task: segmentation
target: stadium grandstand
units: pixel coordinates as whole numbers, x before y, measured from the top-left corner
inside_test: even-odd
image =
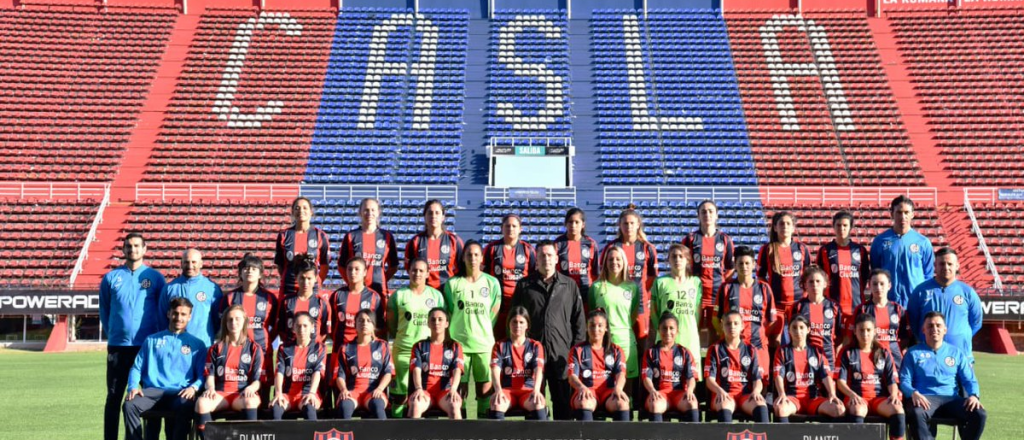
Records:
[[[289,205],[299,195],[313,200],[315,224],[329,234],[332,255],[327,286],[342,285],[336,259],[341,236],[359,225],[358,204],[366,196],[381,200],[382,227],[395,233],[399,250],[423,227],[423,202],[438,198],[449,210],[445,228],[486,243],[501,238],[501,215],[516,213],[523,219],[523,239],[531,243],[563,234],[565,210],[575,206],[587,212],[589,234],[603,247],[617,235],[619,212],[636,205],[665,272],[668,247],[699,226],[695,207],[705,198],[718,202],[721,228],[739,244],[757,248],[768,241],[768,219],[779,210],[796,214],[796,236],[815,251],[832,237],[831,215],[848,209],[857,219],[852,238],[865,245],[890,225],[888,203],[903,194],[918,203],[915,227],[936,245],[954,247],[962,263],[961,278],[989,299],[1024,295],[1024,151],[1021,146],[1024,109],[1019,72],[1024,68],[1024,1],[787,0],[0,0],[0,296],[28,292],[95,292],[104,273],[122,264],[120,248],[127,232],[143,232],[149,243],[148,263],[171,279],[179,274],[181,252],[192,247],[204,251],[207,275],[226,288],[237,282],[236,263],[249,251],[271,266],[272,287],[279,283],[273,263],[275,235],[291,223]],[[94,316],[79,316],[70,333],[66,314],[0,318],[2,334],[20,340],[29,326],[54,329],[47,348],[61,350],[69,340],[102,340]],[[990,320],[977,344],[987,350],[1014,353],[1012,327]],[[395,288],[406,281],[404,266],[390,283]]]

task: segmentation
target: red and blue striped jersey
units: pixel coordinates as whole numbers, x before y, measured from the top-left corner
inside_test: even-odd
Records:
[[[297,292],[298,283],[297,278],[297,273],[294,269],[293,261],[296,255],[306,254],[312,257],[317,266],[318,279],[322,283],[326,278],[329,269],[330,259],[329,253],[330,249],[328,235],[320,228],[313,226],[307,233],[299,233],[293,228],[289,228],[280,232],[277,237],[274,261],[280,274],[281,296],[286,297]]]
[[[574,279],[582,292],[588,292],[591,284],[599,277],[599,249],[595,240],[588,236],[582,236],[580,241],[570,241],[564,233],[555,239],[555,244],[559,262],[558,271]]]
[[[818,264],[829,276],[829,297],[838,304],[847,321],[856,316],[852,314],[865,300],[864,293],[869,281],[870,269],[869,254],[867,249],[857,243],[849,242],[847,246],[839,246],[835,240],[822,246],[818,252]]]
[[[679,344],[675,344],[666,350],[658,346],[648,349],[643,357],[642,374],[652,380],[657,390],[662,391],[680,390],[686,392],[693,392],[687,389],[688,381],[696,377],[697,364],[691,352]]]
[[[356,339],[357,333],[354,320],[357,313],[363,309],[368,309],[374,312],[375,320],[375,326],[379,334],[383,334],[386,329],[384,300],[381,295],[368,287],[364,287],[362,291],[357,293],[351,291],[345,286],[332,293],[330,303],[334,313],[331,325],[332,331],[332,340],[336,347],[352,342]]]
[[[340,357],[337,369],[335,373],[337,378],[344,381],[347,389],[353,392],[360,393],[377,388],[383,376],[395,372],[390,350],[387,341],[379,339],[373,339],[369,344],[361,346],[354,342],[345,344],[340,350]]]
[[[877,397],[889,397],[889,385],[898,384],[898,368],[892,355],[888,350],[883,350],[883,356],[875,361],[873,353],[865,353],[855,347],[847,347],[839,352],[838,380],[846,381],[849,388],[856,394],[865,399],[871,399]]]
[[[278,334],[284,344],[294,344],[295,336],[292,330],[295,315],[301,312],[308,312],[313,319],[313,339],[319,342],[324,342],[329,332],[329,321],[331,317],[331,309],[328,300],[322,295],[314,295],[306,300],[294,295],[284,299],[281,305],[278,322]]]
[[[800,351],[794,350],[790,343],[779,347],[775,355],[773,369],[774,375],[783,378],[786,394],[797,398],[816,397],[822,394],[820,388],[825,379],[832,374],[831,365],[820,348],[808,344],[805,350]]]
[[[804,316],[810,324],[808,339],[808,345],[822,349],[830,364],[835,365],[835,344],[837,332],[841,329],[842,319],[842,313],[840,308],[828,298],[823,299],[822,303],[818,304],[813,303],[809,298],[804,298],[795,305],[790,314],[789,320],[796,316]]]
[[[430,239],[424,231],[416,235],[406,244],[405,266],[407,271],[412,261],[418,258],[427,261],[429,270],[427,284],[436,289],[440,290],[442,285],[458,273],[459,267],[458,256],[462,254],[463,242],[454,232],[446,231],[437,239]]]
[[[507,339],[496,343],[491,353],[491,366],[498,366],[501,372],[500,381],[503,388],[515,390],[534,389],[536,385],[534,380],[536,371],[543,368],[545,362],[544,351],[540,343],[535,340],[527,338],[522,346],[516,347],[511,340]]]
[[[326,368],[326,350],[323,344],[314,341],[306,347],[299,347],[293,344],[287,345],[283,344],[278,349],[276,372],[283,375],[282,389],[289,395],[307,394],[311,392],[311,383],[314,373],[319,372],[323,381]]]
[[[774,256],[769,243],[764,244],[760,249],[757,262],[758,269],[757,276],[770,284],[774,296],[776,309],[787,312],[791,306],[805,296],[800,282],[804,269],[813,263],[812,257],[809,248],[801,243],[794,241],[788,246],[779,246],[778,253],[780,272],[776,271],[773,262]]]
[[[575,346],[571,349],[567,368],[569,375],[574,375],[587,387],[593,390],[603,387],[611,389],[615,387],[615,378],[620,374],[624,374],[626,370],[626,361],[623,351],[618,345],[611,343],[607,349],[601,348],[594,349],[590,343],[586,341]]]
[[[734,310],[739,311],[744,323],[744,328],[741,336],[744,343],[750,344],[759,349],[766,348],[769,342],[766,336],[766,330],[775,318],[774,299],[772,288],[765,282],[755,279],[750,288],[745,288],[736,280],[732,280],[722,285],[718,299],[715,303],[716,313],[720,321],[727,312]]]
[[[421,383],[425,390],[432,392],[450,390],[453,385],[452,381],[454,370],[464,371],[464,355],[461,344],[456,341],[450,341],[444,344],[432,344],[428,338],[416,343],[413,347],[410,363],[410,371],[417,367],[421,368]]]
[[[536,256],[533,247],[524,241],[519,241],[514,248],[508,249],[504,246],[503,240],[497,240],[488,244],[484,250],[484,271],[498,279],[501,285],[503,298],[511,298],[518,280],[525,277],[535,268]]]
[[[731,238],[719,229],[712,237],[705,237],[699,229],[685,235],[682,239],[681,244],[690,250],[693,262],[690,273],[701,278],[703,290],[701,298],[701,306],[706,307],[713,306],[720,288],[725,279],[725,275],[734,268],[734,244]]]
[[[854,315],[866,314],[875,317],[876,323],[876,339],[895,354],[900,353],[900,346],[901,332],[905,331],[905,309],[897,303],[889,301],[884,307],[877,306],[874,302],[868,302],[863,304],[859,307]],[[847,330],[853,333],[854,329],[852,324]]]
[[[279,311],[278,298],[275,292],[259,287],[253,295],[247,297],[240,286],[224,296],[224,305],[220,307],[221,319],[228,308],[237,304],[242,306],[248,319],[248,336],[260,346],[265,353],[270,351],[270,344],[276,338],[278,329],[278,320],[277,315]]]
[[[704,366],[704,378],[715,378],[721,388],[731,395],[746,394],[752,393],[754,382],[766,378],[767,373],[761,369],[757,356],[757,351],[750,344],[742,343],[734,350],[728,348],[727,343],[723,340],[709,347]]]
[[[245,388],[254,382],[260,380],[263,373],[264,351],[259,345],[248,338],[242,346],[232,346],[224,342],[219,342],[210,347],[208,351],[204,376],[214,375],[215,380],[216,391],[231,393],[237,392]]]
[[[362,257],[368,265],[365,281],[365,285],[385,296],[389,296],[386,273],[389,268],[397,269],[399,264],[397,247],[394,236],[390,231],[378,228],[374,233],[366,233],[359,226],[344,235],[339,248],[338,270],[342,278],[348,283],[346,267],[349,260],[356,257]]]

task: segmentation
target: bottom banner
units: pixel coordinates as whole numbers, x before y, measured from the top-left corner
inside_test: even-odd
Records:
[[[885,440],[885,426],[880,424],[816,424],[812,423],[772,424],[666,423],[630,422],[576,422],[415,420],[361,420],[214,422],[206,425],[205,438],[211,440],[670,440]]]

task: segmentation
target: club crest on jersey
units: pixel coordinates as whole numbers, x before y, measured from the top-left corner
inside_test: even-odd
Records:
[[[437,304],[435,299],[431,298],[427,298],[425,301],[425,306],[430,308],[434,308],[436,305]]]
[[[190,355],[192,351],[191,347],[187,345],[183,345],[180,350],[183,355]]]
[[[379,239],[376,243],[376,247],[380,248],[384,248],[386,245],[386,241],[383,239]]]
[[[446,254],[450,252],[450,246],[446,245],[441,245],[440,248],[440,252]]]
[[[635,256],[636,260],[642,260],[644,259],[644,255],[643,251],[637,251]]]
[[[818,366],[818,361],[817,357],[813,356],[809,356],[807,360],[808,365],[812,368],[817,368]]]
[[[290,261],[294,259],[294,252],[290,250],[286,252],[286,259]]]
[[[890,316],[890,321],[891,325],[898,325],[900,320],[899,316],[895,313]]]
[[[377,351],[374,351],[371,356],[375,361],[379,361],[382,359],[382,355],[381,352]]]
[[[510,376],[513,372],[513,370],[511,366],[508,366],[504,367],[504,373],[506,376]]]
[[[314,353],[310,353],[307,357],[307,361],[310,363],[315,363],[317,360],[317,355]]]
[[[331,430],[322,432],[318,431],[314,432],[313,440],[354,440],[353,432],[343,432],[336,429],[331,429]]]
[[[798,251],[794,251],[792,257],[792,258],[795,262],[797,261],[801,261],[803,257],[802,258],[802,254]]]
[[[613,365],[615,361],[615,360],[614,356],[610,355],[606,355],[605,358],[605,364],[608,365]]]
[[[884,359],[880,359],[876,361],[875,366],[876,370],[883,370],[885,366],[885,361]]]
[[[309,239],[307,244],[309,248],[316,248],[317,246],[317,240],[314,238],[310,238],[312,239]]]
[[[524,354],[524,363],[530,363],[533,358],[533,353],[529,352],[528,352]]]
[[[449,360],[453,359],[454,355],[453,351],[451,350],[445,350],[443,355],[445,359]]]
[[[222,366],[218,366],[216,371],[218,376],[223,376],[224,374],[224,367]]]
[[[763,301],[763,298],[761,294],[759,293],[758,293],[753,296],[753,300],[754,304],[759,305],[761,305]]]
[[[957,296],[954,296],[953,301],[956,305],[962,305],[964,304],[964,300],[963,296],[959,295],[955,295]]]
[[[241,356],[240,359],[242,363],[250,363],[252,360],[252,358],[250,354],[246,353]]]
[[[715,248],[717,252],[724,252],[725,248],[724,243],[716,243]]]
[[[369,309],[370,307],[370,302],[368,301],[362,301],[360,304],[361,309]]]
[[[796,378],[796,376],[794,372],[790,371],[786,373],[786,380],[789,382],[795,382]]]
[[[148,289],[151,285],[151,281],[148,279],[143,279],[140,284],[140,286],[144,289]],[[120,281],[120,279],[117,280]]]
[[[196,294],[196,299],[200,302],[205,302],[207,298],[207,294],[204,292],[201,291]]]
[[[740,362],[743,367],[749,367],[751,363],[751,358],[748,356],[743,356]]]
[[[310,308],[308,312],[312,318],[317,318],[319,314],[319,308]]]
[[[673,363],[677,366],[682,366],[683,362],[683,360],[682,356],[675,356],[673,360]]]
[[[917,244],[911,244],[910,247],[910,251],[913,253],[919,253],[920,249],[920,246]]]
[[[825,309],[824,313],[824,317],[827,319],[831,319],[830,320],[834,318],[834,313],[832,309]]]
[[[585,378],[589,378],[592,376],[592,372],[589,370],[584,370],[582,373],[583,377]]]
[[[267,306],[266,302],[257,302],[256,307],[257,310],[260,311],[265,311],[267,307]]]
[[[489,288],[487,287],[482,287],[480,290],[480,296],[485,298],[489,296]]]
[[[525,264],[526,260],[526,259],[525,255],[521,254],[517,255],[516,256],[516,262],[519,264]]]
[[[628,290],[624,290],[622,294],[624,299],[628,300],[629,302],[632,298],[632,292]]]
[[[862,259],[861,258],[860,252],[851,252],[851,259],[856,262],[858,262]]]
[[[591,256],[591,252],[589,248],[585,248],[581,249],[581,256],[585,258],[590,258]]]
[[[951,367],[955,366],[956,362],[954,358],[949,356],[947,356],[944,361],[944,362],[947,366]]]

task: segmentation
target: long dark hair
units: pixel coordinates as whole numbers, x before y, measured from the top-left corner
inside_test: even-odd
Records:
[[[453,340],[450,336],[450,329],[451,317],[449,313],[445,308],[441,307],[432,307],[428,312],[428,325],[431,316],[436,312],[441,312],[446,318],[446,320],[449,324],[449,328],[445,330],[444,335],[444,340],[443,345],[445,348],[449,348],[453,346]],[[424,341],[430,342],[430,337],[428,336]]]
[[[876,333],[876,337],[872,339],[870,343],[873,362],[885,359],[887,349],[879,342]],[[877,333],[877,322],[875,317],[866,313],[862,313],[855,318],[855,323],[854,328],[860,324],[868,322],[875,326]],[[859,340],[856,336],[856,331],[847,349],[860,351],[860,345]]]
[[[597,317],[601,317],[606,321],[606,331],[603,338],[602,344],[603,350],[608,350],[611,344],[610,337],[610,331],[607,327],[608,327],[608,318],[607,314],[603,308],[597,308],[590,311],[587,315],[587,322],[588,322]]]
[[[509,310],[508,315],[506,322],[506,330],[511,340],[511,331],[510,329],[512,320],[516,317],[523,316],[527,323],[527,333],[532,325],[531,319],[529,313],[525,307],[521,306],[514,306]],[[526,337],[529,337],[528,332]]]
[[[574,215],[579,214],[585,226],[581,229],[581,238],[586,236],[586,213],[581,209],[577,207],[572,207],[567,210],[565,216],[563,224],[568,223]]]
[[[465,258],[468,254],[470,247],[473,246],[479,247],[483,254],[483,247],[480,242],[473,239],[469,239],[464,245],[462,251],[458,256],[458,262],[459,260],[458,269],[459,267],[458,275],[467,276],[469,272],[465,262]]]
[[[795,230],[796,221],[796,217],[788,211],[779,211],[774,214],[771,219],[771,224],[769,232],[768,256],[770,259],[772,267],[775,273],[781,274],[782,272],[778,249],[781,242],[781,238],[776,231],[776,225],[785,217],[789,217],[793,222]]]

